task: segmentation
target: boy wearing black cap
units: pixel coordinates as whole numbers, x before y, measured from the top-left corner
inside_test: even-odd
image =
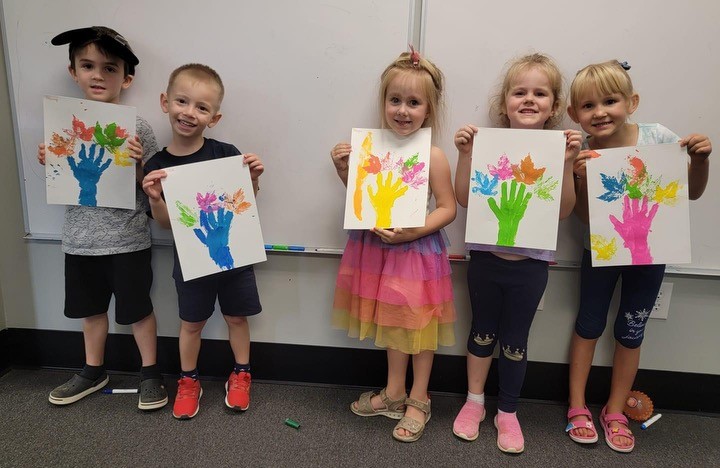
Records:
[[[156,363],[156,321],[150,296],[152,277],[150,258],[151,237],[146,212],[150,208],[139,183],[136,188],[136,206],[134,210],[101,207],[67,206],[63,228],[62,247],[65,257],[65,315],[70,318],[82,318],[86,361],[83,371],[50,392],[49,401],[57,406],[70,404],[104,387],[110,380],[104,368],[105,344],[108,332],[108,308],[111,296],[115,296],[115,319],[118,324],[130,324],[142,358],[139,408],[147,411],[167,405],[167,393]],[[135,67],[139,62],[124,37],[108,27],[95,26],[63,32],[52,39],[52,45],[69,44],[69,73],[87,99],[118,104],[122,90],[127,89],[134,79]],[[159,150],[153,131],[145,120],[138,116],[136,123],[136,136],[127,140],[130,154],[136,161],[138,182],[142,181],[142,162]],[[45,144],[40,144],[38,154],[39,163],[45,164]]]

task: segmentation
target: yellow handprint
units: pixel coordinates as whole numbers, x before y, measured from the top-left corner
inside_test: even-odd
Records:
[[[376,227],[387,228],[392,226],[391,217],[391,211],[395,201],[406,193],[409,187],[403,183],[402,179],[398,178],[393,184],[393,173],[389,171],[384,183],[382,179],[382,173],[377,173],[377,193],[374,194],[371,186],[368,186],[368,191],[371,202],[376,212],[377,217],[376,222]]]
[[[611,260],[617,252],[616,239],[613,237],[609,242],[604,236],[598,235],[591,235],[591,248],[596,254],[596,259],[601,260]]]

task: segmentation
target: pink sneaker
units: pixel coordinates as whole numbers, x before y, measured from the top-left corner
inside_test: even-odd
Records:
[[[500,450],[507,453],[520,453],[524,451],[524,439],[516,413],[499,413],[495,416],[494,423],[498,431],[497,445]]]
[[[460,438],[469,441],[474,441],[479,436],[479,424],[485,419],[486,413],[484,405],[471,401],[467,400],[456,417],[453,426],[453,433]]]

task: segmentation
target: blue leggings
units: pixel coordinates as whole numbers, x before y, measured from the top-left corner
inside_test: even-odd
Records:
[[[581,271],[581,290],[580,305],[574,331],[583,339],[596,339],[601,336],[606,326],[609,307],[618,279],[622,276],[622,285],[620,303],[614,326],[614,337],[622,346],[633,349],[640,347],[644,336],[645,326],[658,294],[664,275],[665,265],[618,266],[614,267],[591,267],[591,252],[586,249],[583,255]]]
[[[527,344],[530,328],[538,305],[546,286],[548,277],[548,262],[531,259],[515,261],[506,260],[488,252],[471,251],[467,278],[473,315],[473,320],[467,347],[470,353],[478,357],[488,357],[493,354],[496,343],[500,342],[501,350],[498,361],[499,387],[498,409],[507,412],[515,412],[527,369]]]

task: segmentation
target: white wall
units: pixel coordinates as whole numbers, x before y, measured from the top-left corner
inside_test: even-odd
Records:
[[[4,60],[0,72],[0,132],[2,167],[0,174],[0,199],[4,201],[0,226],[0,330],[5,322],[6,327],[60,330],[80,330],[80,322],[63,317],[63,256],[58,242],[24,241],[22,211]],[[261,315],[251,320],[252,336],[254,341],[345,347],[372,347],[372,343],[361,343],[347,338],[329,326],[335,276],[339,260],[335,257],[271,254],[267,262],[257,267],[258,284],[264,309]],[[680,276],[665,279],[674,283],[669,319],[665,321],[652,320],[648,328],[640,367],[651,369],[720,374],[720,342],[717,338],[720,322],[720,277],[700,277]],[[551,273],[543,310],[539,312],[532,329],[529,350],[529,360],[561,363],[567,361],[566,354],[578,300],[579,271],[554,269]],[[159,335],[176,337],[179,325],[174,287],[171,277],[172,253],[169,247],[159,246],[154,251],[155,279],[153,297],[159,323]],[[465,280],[466,264],[456,262],[453,266],[458,321],[456,327],[457,345],[440,353],[462,355],[469,326],[469,310]],[[598,347],[595,364],[611,365],[612,336],[607,332]],[[220,339],[227,337],[223,322],[216,314],[205,329],[205,337]],[[111,332],[129,333],[129,327],[111,326]]]
[[[10,317],[20,316],[32,310],[34,305],[31,299],[31,283],[26,243],[22,238],[24,234],[23,225],[23,213],[20,195],[17,161],[15,149],[5,61],[0,62],[0,143],[0,162],[0,199],[2,203],[0,218],[0,330],[12,325]],[[0,46],[4,45],[0,36]]]

